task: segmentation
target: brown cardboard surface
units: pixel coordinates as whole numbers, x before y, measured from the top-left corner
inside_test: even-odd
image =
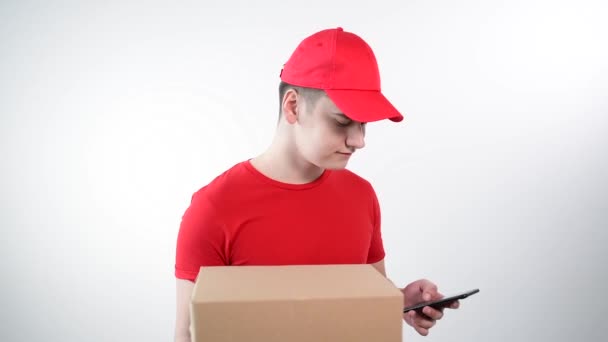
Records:
[[[402,341],[402,320],[403,300],[401,291],[370,265],[294,265],[290,266],[234,266],[202,267],[195,284],[191,304],[192,342],[259,341],[292,341],[296,342],[307,341],[380,341]]]

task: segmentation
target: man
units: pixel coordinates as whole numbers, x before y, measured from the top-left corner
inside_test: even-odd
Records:
[[[342,264],[370,263],[385,276],[384,251],[382,240],[380,207],[373,188],[369,182],[345,168],[354,152],[364,147],[366,123],[387,119],[398,122],[404,118],[381,93],[379,71],[374,54],[366,42],[356,35],[338,28],[319,31],[303,40],[283,67],[279,89],[280,111],[275,137],[268,149],[255,158],[240,162],[227,170],[194,194],[190,205],[183,215],[177,242],[175,272],[177,283],[176,341],[190,342],[189,300],[200,266],[231,265]],[[431,281],[420,279],[403,288],[404,306],[443,297]],[[425,307],[422,312],[411,311],[404,315],[404,320],[420,334],[426,336],[428,331],[443,314],[443,310]],[[460,303],[454,302],[450,307],[456,309]]]

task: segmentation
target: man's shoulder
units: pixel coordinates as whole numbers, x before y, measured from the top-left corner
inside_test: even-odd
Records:
[[[349,169],[345,168],[343,169],[338,171],[338,175],[339,174],[343,177],[347,178],[351,178],[352,180],[365,183],[369,183],[369,181],[364,177],[354,171],[353,171]]]
[[[245,166],[246,161],[240,161],[228,167],[228,168],[216,176],[208,183],[200,188],[195,192],[194,196],[199,196],[214,197],[227,192],[230,192],[240,187],[249,174]]]
[[[350,187],[358,187],[368,191],[373,191],[373,186],[369,180],[357,173],[351,170],[344,168],[346,169],[338,170],[334,171],[333,173],[335,177],[338,181],[343,182]]]

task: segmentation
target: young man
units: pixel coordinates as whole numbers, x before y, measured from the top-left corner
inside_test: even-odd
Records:
[[[227,170],[194,194],[190,206],[184,213],[177,240],[175,272],[177,283],[176,341],[190,342],[189,301],[195,279],[201,266],[226,265],[263,265],[369,263],[385,276],[384,253],[381,231],[381,215],[377,197],[370,183],[345,168],[353,153],[364,147],[366,123],[387,119],[398,122],[404,118],[381,93],[379,71],[374,54],[366,42],[356,35],[338,28],[320,31],[304,39],[295,50],[281,72],[279,119],[274,139],[268,149],[255,158],[240,162]],[[431,281],[420,279],[403,288],[404,306],[443,297]],[[425,307],[422,314],[411,310],[403,319],[421,335],[427,335],[428,331],[443,314],[442,310]],[[456,309],[460,303],[454,302],[452,308]]]

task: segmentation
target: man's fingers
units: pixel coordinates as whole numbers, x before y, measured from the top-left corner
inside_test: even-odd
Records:
[[[422,313],[430,318],[434,320],[438,320],[442,318],[444,316],[443,315],[442,311],[435,309],[429,306],[427,306],[422,309]]]
[[[436,322],[435,320],[423,319],[419,319],[416,324],[417,326],[425,329],[429,329],[433,327],[434,326]]]
[[[408,313],[408,318],[410,325],[418,331],[426,331],[425,334],[428,333],[428,329],[432,328],[436,323],[436,321],[422,313],[417,313],[414,311],[410,312],[412,313]]]
[[[415,311],[411,311],[407,314],[409,315],[409,319],[410,325],[412,325],[414,328],[416,325],[415,319],[416,317],[417,316]]]
[[[458,301],[454,301],[454,302],[450,304],[449,308],[452,309],[458,309],[460,305],[460,302]]]
[[[419,334],[423,336],[427,336],[428,334],[428,329],[423,328],[419,327],[416,326],[415,329]]]
[[[441,297],[439,293],[436,285],[428,280],[425,279],[421,284],[422,298],[424,301],[428,301],[434,298],[438,298]]]

